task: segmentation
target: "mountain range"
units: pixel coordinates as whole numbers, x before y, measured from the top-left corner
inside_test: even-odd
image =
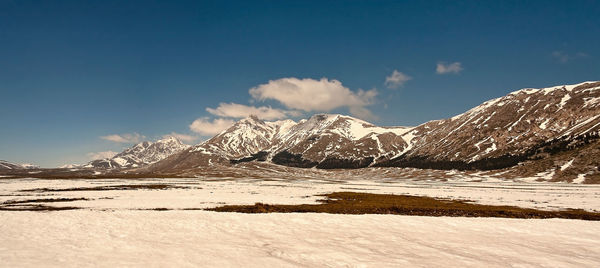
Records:
[[[172,137],[153,142],[141,142],[110,158],[94,160],[82,168],[107,169],[150,174],[195,174],[208,167],[233,166],[246,162],[264,162],[291,167],[329,169],[363,168],[370,167],[392,167],[449,170],[497,170],[508,176],[525,176],[544,175],[548,180],[585,181],[589,183],[600,183],[600,82],[585,82],[578,84],[536,89],[527,88],[515,91],[505,96],[487,101],[463,113],[447,119],[430,121],[415,127],[381,127],[350,116],[335,114],[317,114],[297,122],[290,120],[264,121],[253,115],[243,119],[217,135],[197,145],[189,146]],[[14,164],[0,161],[0,168],[19,168]]]
[[[548,172],[551,178],[576,177],[583,173],[591,181],[598,180],[600,152],[599,134],[600,126],[600,82],[585,82],[578,84],[536,89],[521,89],[505,96],[487,101],[463,113],[448,119],[430,121],[415,127],[380,127],[350,116],[330,114],[318,114],[298,122],[288,120],[267,122],[253,116],[239,121],[225,131],[202,143],[189,148],[148,166],[145,170],[152,172],[174,172],[200,168],[212,165],[231,165],[251,161],[263,161],[291,167],[334,169],[341,168],[386,167],[403,167],[435,169],[482,170],[497,170],[510,168],[509,172],[527,175]]]

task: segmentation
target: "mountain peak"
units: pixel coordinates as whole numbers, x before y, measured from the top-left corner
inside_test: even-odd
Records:
[[[243,119],[239,120],[236,124],[264,124],[266,123],[257,116],[255,115],[249,115],[249,116]]]
[[[167,136],[155,142],[158,143],[170,143],[183,144],[180,140],[173,136]]]
[[[311,116],[308,120],[319,121],[333,120],[338,118],[343,115],[338,114],[334,114],[318,113],[320,114],[315,114]]]

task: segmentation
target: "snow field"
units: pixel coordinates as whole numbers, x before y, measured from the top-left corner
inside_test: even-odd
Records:
[[[0,244],[0,266],[9,267],[122,267],[293,267],[298,266],[323,267],[391,267],[395,266],[428,267],[598,267],[600,263],[600,224],[596,222],[569,220],[524,220],[489,218],[461,218],[378,215],[286,214],[246,214],[197,211],[101,211],[80,210],[47,213],[25,212],[0,212],[0,231],[3,235]]]

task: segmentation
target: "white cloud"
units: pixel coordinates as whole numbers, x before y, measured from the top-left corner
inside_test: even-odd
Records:
[[[287,118],[291,116],[298,116],[302,114],[297,111],[292,111],[277,109],[269,107],[263,106],[259,107],[243,105],[244,104],[228,103],[220,103],[216,109],[210,108],[206,108],[206,111],[214,115],[221,117],[239,118],[243,118],[247,117],[251,115],[255,115],[260,118],[267,120],[280,119]]]
[[[114,157],[117,153],[118,152],[110,151],[106,151],[102,152],[91,152],[87,154],[87,155],[90,160],[94,160],[101,159],[110,158]]]
[[[394,70],[391,75],[387,76],[385,81],[385,85],[389,88],[397,88],[404,85],[406,82],[412,79],[413,78],[403,73],[396,70]]]
[[[173,132],[172,132],[169,134],[163,135],[163,138],[174,137],[181,141],[185,143],[190,143],[195,141],[200,138],[196,136],[189,135]]]
[[[257,86],[249,90],[250,95],[256,100],[264,101],[270,99],[278,101],[286,107],[292,109],[300,110],[308,112],[313,111],[318,111],[327,112],[341,107],[345,107],[349,108],[354,107],[354,112],[359,107],[366,110],[365,106],[371,105],[377,93],[376,89],[366,91],[362,90],[355,92],[343,86],[341,82],[334,79],[330,80],[326,78],[318,80],[308,78],[300,79],[291,77],[274,80],[270,80],[268,83]]]
[[[220,118],[211,120],[207,117],[202,117],[204,118],[199,118],[192,122],[189,127],[191,130],[202,135],[209,136],[215,135],[228,128],[235,123],[234,121],[229,119],[224,119]]]
[[[99,138],[106,140],[119,143],[138,143],[144,140],[146,137],[137,133],[128,133],[126,134],[116,134],[104,136],[102,136]]]
[[[565,63],[567,62],[575,59],[588,57],[588,54],[580,52],[577,53],[573,55],[565,53],[566,52],[560,51],[553,51],[551,55],[558,61],[561,63]]]
[[[436,73],[439,74],[445,74],[452,73],[457,74],[463,70],[463,68],[460,62],[448,63],[442,62],[438,62],[436,68]]]

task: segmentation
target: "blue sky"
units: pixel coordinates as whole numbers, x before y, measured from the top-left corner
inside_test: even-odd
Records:
[[[542,87],[600,79],[600,1],[225,1],[0,1],[0,159],[38,164],[47,167],[88,161],[100,152],[117,152],[139,139],[156,139],[169,134],[197,137],[191,144],[206,139],[209,127],[221,127],[253,107],[265,107],[264,113],[280,119],[282,113],[295,120],[319,112],[352,114],[381,125],[416,125],[430,120],[451,117],[485,101],[524,87]],[[301,98],[314,99],[315,90],[333,93],[338,104],[300,102]],[[286,93],[284,86],[291,83],[300,97]],[[196,120],[196,128],[189,126]]]

